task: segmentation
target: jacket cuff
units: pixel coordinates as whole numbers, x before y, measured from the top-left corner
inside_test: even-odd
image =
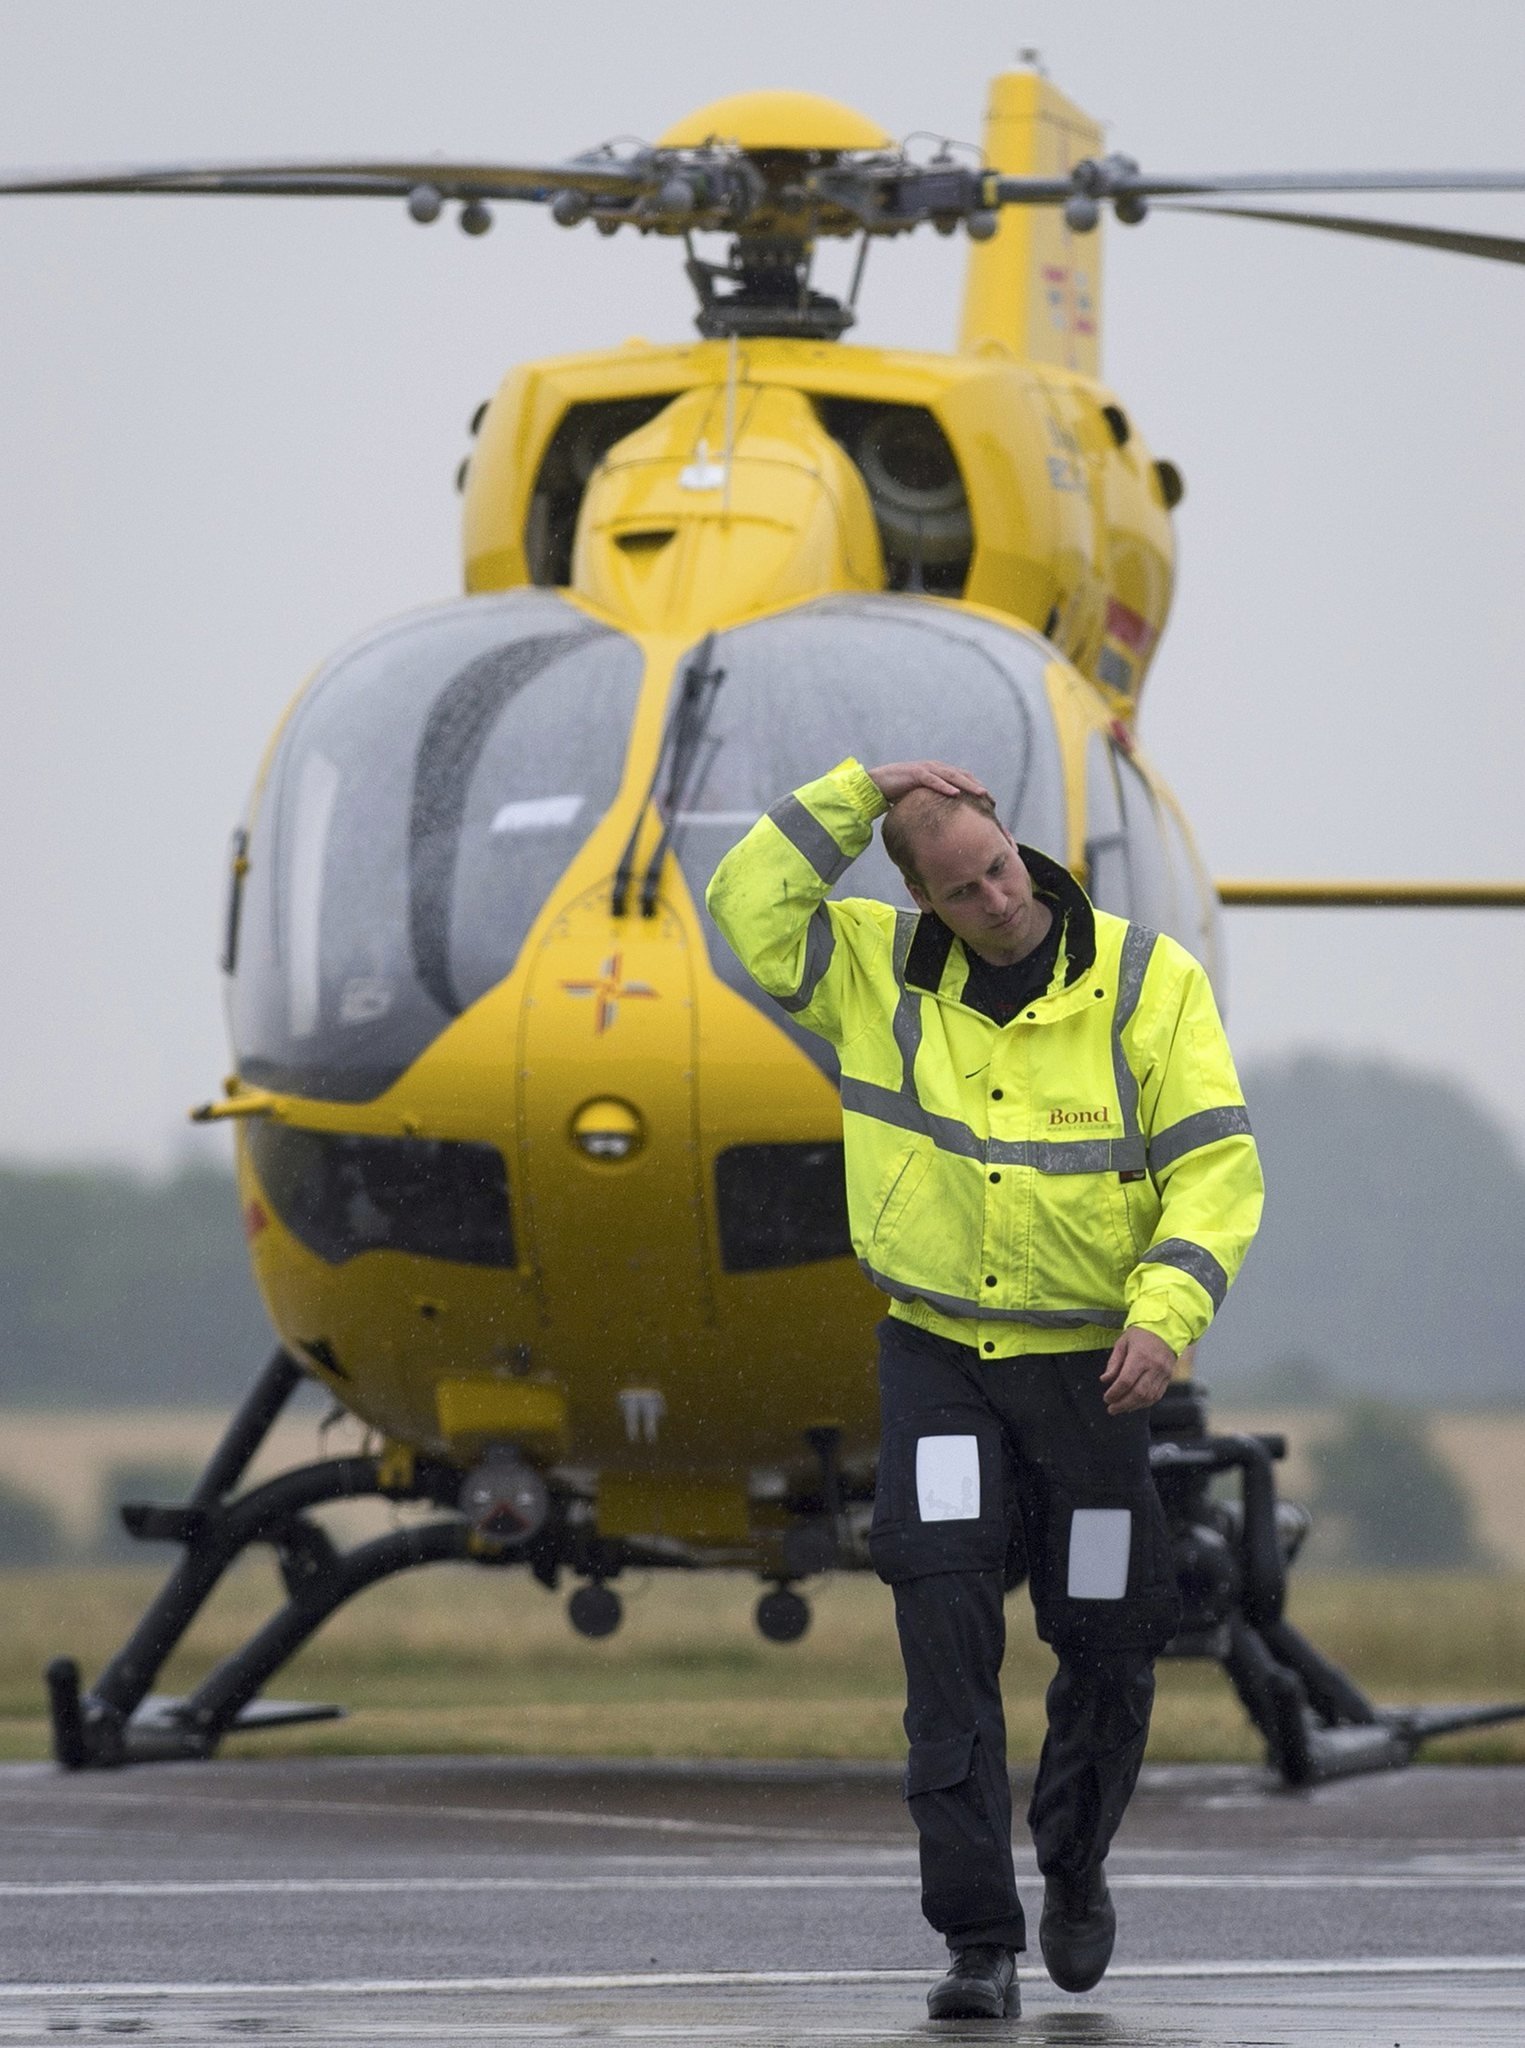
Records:
[[[1142,1304],[1129,1313],[1126,1327],[1147,1330],[1165,1342],[1178,1357],[1203,1334],[1186,1317],[1164,1303],[1154,1302],[1146,1305]]]
[[[833,781],[842,797],[868,823],[882,815],[890,806],[862,764],[853,757],[848,757],[829,773],[828,779]]]

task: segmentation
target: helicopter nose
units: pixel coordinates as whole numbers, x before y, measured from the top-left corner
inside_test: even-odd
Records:
[[[569,903],[546,930],[534,961],[520,1028],[519,1083],[522,1181],[543,1310],[558,1343],[609,1360],[608,1415],[618,1421],[615,1386],[632,1355],[660,1356],[711,1311],[694,1115],[695,1015],[689,943],[677,914],[660,902],[651,916],[613,916],[607,882]]]

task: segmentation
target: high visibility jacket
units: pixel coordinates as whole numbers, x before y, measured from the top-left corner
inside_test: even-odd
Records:
[[[1038,890],[1059,903],[1065,932],[1050,987],[1004,1027],[960,1001],[969,966],[962,945],[939,919],[867,899],[827,900],[827,892],[869,841],[885,800],[862,766],[852,758],[777,804],[719,864],[706,895],[715,922],[754,980],[800,1023],[839,1051],[848,1206],[853,1246],[868,1276],[893,1299],[891,1313],[997,1356],[1108,1347],[1125,1324],[1154,1331],[1177,1353],[1202,1335],[1238,1270],[1259,1221],[1264,1188],[1247,1112],[1205,970],[1174,940],[1095,909],[1065,868],[1026,847],[1019,849]]]

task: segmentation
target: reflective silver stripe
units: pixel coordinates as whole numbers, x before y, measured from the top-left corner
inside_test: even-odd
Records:
[[[829,831],[795,795],[788,795],[770,808],[767,815],[782,834],[808,862],[822,881],[829,885],[835,882],[851,863],[854,856],[844,852]]]
[[[922,1038],[922,999],[919,993],[909,987],[905,980],[909,953],[919,921],[919,912],[899,910],[896,915],[892,963],[898,994],[892,1025],[893,1034],[902,1062],[902,1093],[916,1100],[915,1064]]]
[[[953,1317],[972,1320],[1009,1322],[1044,1328],[1077,1328],[1095,1326],[1122,1328],[1126,1317],[1122,1308],[1080,1308],[1056,1310],[1028,1309],[1004,1309],[894,1280],[860,1259],[860,1267],[875,1285],[898,1301],[909,1302],[918,1300]]]
[[[929,1138],[939,1149],[986,1164],[1024,1166],[1046,1174],[1063,1174],[1143,1171],[1146,1150],[1142,1138],[1117,1140],[1031,1141],[982,1140],[966,1123],[930,1112],[913,1096],[851,1077],[844,1077],[841,1084],[842,1108]]]
[[[987,1160],[992,1165],[1007,1164],[1031,1167],[1044,1174],[1064,1174],[1145,1171],[1146,1160],[1145,1145],[1141,1136],[1117,1140],[1033,1141],[990,1140],[986,1149]]]
[[[1228,1290],[1228,1276],[1218,1260],[1204,1248],[1186,1239],[1173,1238],[1157,1242],[1142,1255],[1141,1264],[1155,1263],[1174,1267],[1195,1280],[1211,1298],[1215,1310],[1221,1306]]]
[[[822,978],[828,969],[835,949],[836,935],[828,912],[823,904],[816,907],[807,927],[803,972],[798,991],[790,996],[776,998],[782,1008],[791,1013],[803,1010],[811,1001]]]
[[[939,1149],[983,1162],[985,1147],[975,1132],[958,1120],[930,1113],[912,1096],[844,1075],[841,1085],[841,1101],[844,1112],[851,1111],[931,1139]]]
[[[1161,1131],[1148,1142],[1148,1162],[1150,1170],[1155,1173],[1192,1151],[1232,1136],[1252,1135],[1247,1109],[1242,1105],[1198,1111]]]
[[[1138,1082],[1127,1059],[1123,1044],[1123,1032],[1135,1013],[1141,994],[1145,976],[1158,936],[1147,928],[1130,924],[1125,934],[1121,951],[1117,995],[1113,1014],[1112,1047],[1115,1080],[1125,1135],[1130,1137],[1138,1135]]]

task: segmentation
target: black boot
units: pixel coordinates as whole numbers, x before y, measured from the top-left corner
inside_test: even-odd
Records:
[[[1020,2014],[1020,1994],[1015,1972],[1015,1954],[1010,1948],[984,1944],[964,1947],[954,1951],[950,1968],[928,1994],[928,2016],[933,2019],[1014,2017]]]
[[[1045,1897],[1039,1932],[1040,1948],[1051,1979],[1062,1989],[1072,1992],[1088,1991],[1101,1979],[1110,1961],[1115,1938],[1116,1916],[1102,1868],[1098,1867],[1076,1879],[1049,1877],[1045,1879]]]

